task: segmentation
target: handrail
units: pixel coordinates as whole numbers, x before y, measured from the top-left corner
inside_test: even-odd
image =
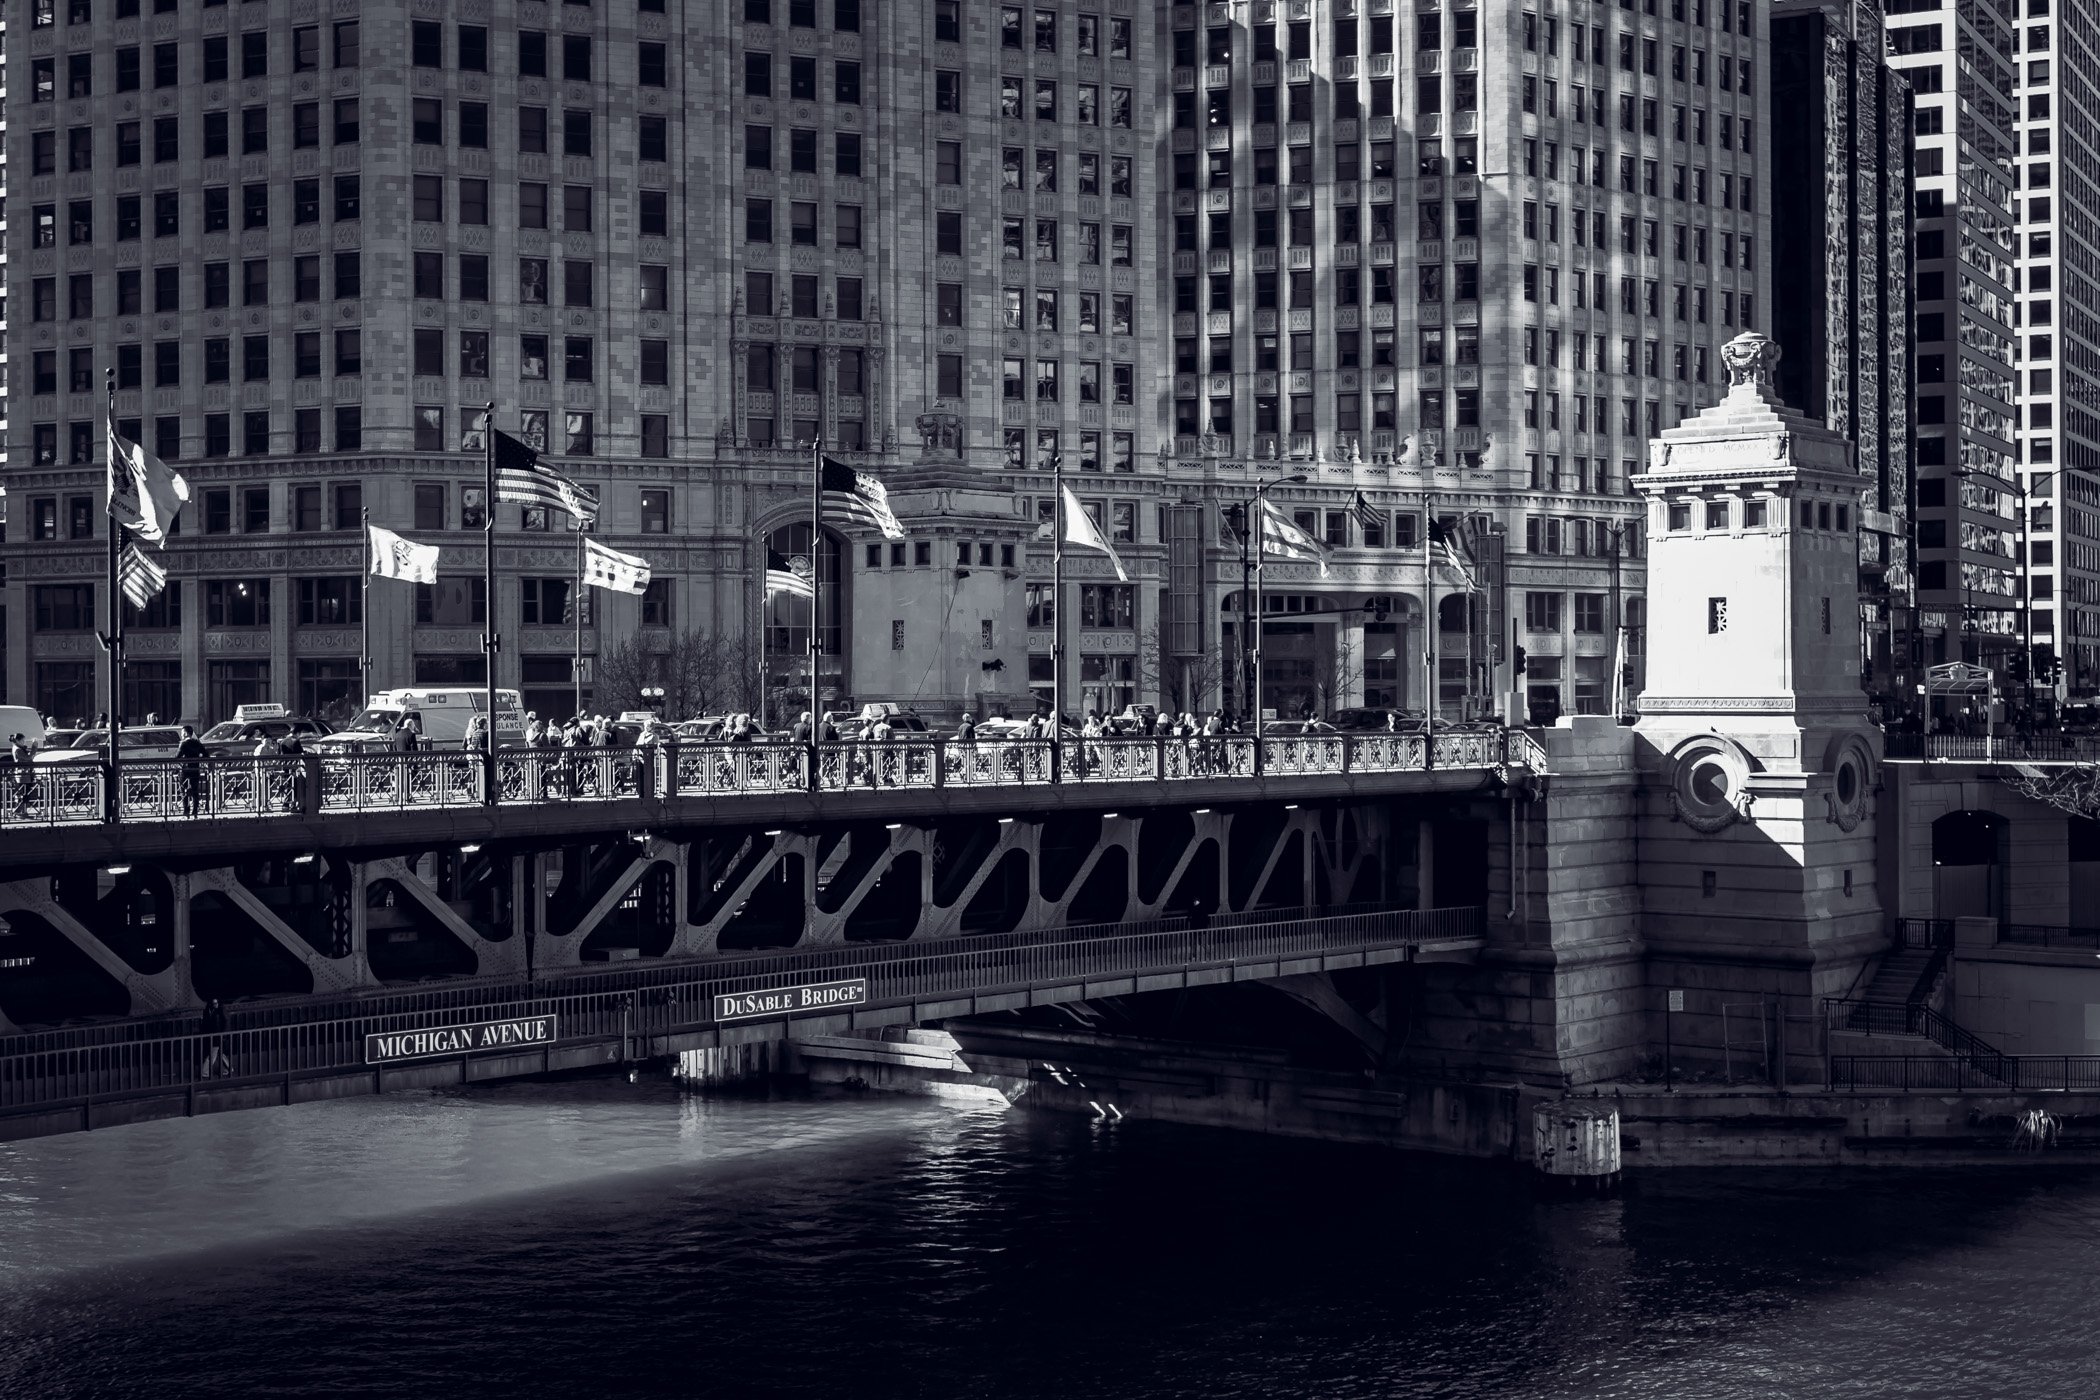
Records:
[[[230,1062],[229,1079],[247,1080],[364,1069],[364,1036],[460,1023],[554,1014],[564,1043],[631,1036],[654,1039],[715,1027],[714,996],[824,980],[867,979],[870,1006],[1333,953],[1363,951],[1481,934],[1479,908],[1357,914],[1009,944],[967,937],[873,948],[847,947],[678,967],[651,985],[513,988],[506,999],[469,1008],[448,1004],[404,1012],[377,1011],[283,1025],[189,1032],[97,1045],[39,1049],[0,1055],[0,1109],[34,1107],[113,1095],[189,1089],[209,1081],[222,1053]]]
[[[465,750],[449,749],[124,762],[121,801],[106,805],[107,769],[93,761],[0,767],[0,829],[53,827],[123,822],[247,819],[475,807],[487,801],[488,768]],[[923,735],[816,745],[817,792],[1042,787],[1140,781],[1201,781],[1257,777],[1252,736],[1225,734],[1178,737],[960,740]],[[771,738],[752,742],[703,741],[656,746],[497,750],[494,801],[501,806],[649,798],[666,800],[808,793],[810,747]],[[1442,769],[1544,771],[1544,749],[1524,731],[1497,728],[1444,732],[1263,736],[1263,771],[1270,775],[1425,773]]]
[[[2007,729],[1981,734],[1884,732],[1884,758],[1894,760],[1996,763],[2100,764],[2100,734],[2028,733]]]
[[[1894,941],[1897,948],[1952,948],[1955,942],[1955,925],[1953,920],[1903,918],[1896,920],[1896,936]]]
[[[1928,1005],[1917,1002],[1898,1003],[1860,999],[1826,999],[1826,1025],[1834,1031],[1881,1035],[1909,1035],[1926,1037],[1982,1075],[1997,1078],[2011,1058]]]
[[[2047,948],[2054,947],[2100,948],[2100,927],[2009,923],[2001,925],[1998,934],[1998,943]]]
[[[1873,1089],[1989,1092],[2100,1091],[2100,1056],[2007,1055],[1987,1074],[1962,1060],[1933,1056],[1831,1056],[1825,1086],[1835,1092]]]

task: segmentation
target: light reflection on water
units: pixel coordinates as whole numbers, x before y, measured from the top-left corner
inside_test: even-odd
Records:
[[[1520,1175],[1489,1165],[1136,1122],[1118,1125],[910,1098],[700,1099],[611,1079],[339,1101],[0,1146],[0,1396],[1102,1396],[1129,1397],[2093,1395],[2100,1286],[2100,1179],[2085,1173],[1679,1173],[1646,1177],[1615,1200],[1542,1202]]]

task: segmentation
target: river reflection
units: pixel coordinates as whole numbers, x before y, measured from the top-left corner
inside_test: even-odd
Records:
[[[2100,1295],[2100,1178],[2083,1173],[1678,1173],[1646,1177],[1609,1201],[1539,1202],[1521,1175],[1490,1165],[1137,1122],[1117,1124],[915,1099],[684,1097],[665,1084],[601,1079],[316,1104],[0,1146],[0,1396],[1127,1396],[1131,1397],[2088,1395],[2096,1392],[2094,1311]]]

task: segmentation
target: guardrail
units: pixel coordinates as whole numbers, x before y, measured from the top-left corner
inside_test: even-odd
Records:
[[[2010,923],[2001,925],[1998,936],[1998,943],[2049,948],[2068,948],[2089,949],[2100,948],[2100,927],[2064,926]]]
[[[1895,944],[1898,948],[1921,948],[1930,949],[1953,948],[1955,941],[1955,926],[1953,920],[1902,918],[1897,920]]]
[[[2012,1058],[1975,1036],[1926,1003],[1913,1001],[1904,1003],[1832,998],[1825,1002],[1829,1030],[1874,1035],[1913,1035],[1930,1039],[1983,1079],[2001,1079]]]
[[[1964,1061],[1933,1056],[1835,1056],[1830,1059],[1826,1085],[1833,1091],[1897,1090],[1989,1092],[2100,1091],[2100,1056],[2006,1056],[1995,1073],[1984,1073]]]
[[[1925,734],[1893,732],[1884,733],[1884,758],[1894,760],[1987,763],[2100,764],[2100,734],[2022,733],[2012,729],[1985,734]]]
[[[1008,935],[734,958],[700,967],[663,968],[664,980],[640,986],[538,991],[467,1007],[454,1003],[408,1012],[378,1011],[285,1024],[41,1048],[0,1056],[0,1111],[52,1107],[114,1097],[183,1091],[212,1082],[269,1081],[365,1068],[365,1036],[480,1021],[556,1015],[560,1042],[659,1038],[713,1028],[715,996],[866,977],[870,1007],[1327,954],[1481,937],[1481,910],[1464,908],[1363,913],[1249,922],[1071,937]]]
[[[143,822],[395,811],[484,805],[489,766],[479,753],[444,750],[129,762],[122,765],[118,821]],[[1222,736],[1042,740],[914,738],[818,745],[817,792],[896,789],[944,789],[1245,778],[1256,775],[1254,738]],[[496,804],[799,793],[810,791],[808,747],[768,740],[633,747],[499,750],[494,766]],[[1261,768],[1270,775],[1428,772],[1432,769],[1544,771],[1544,749],[1522,731],[1494,729],[1437,733],[1264,737]],[[0,828],[95,824],[106,821],[107,769],[95,761],[0,769]]]

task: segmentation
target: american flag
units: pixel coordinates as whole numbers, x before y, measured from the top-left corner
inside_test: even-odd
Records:
[[[1433,564],[1450,571],[1458,585],[1470,593],[1478,588],[1467,553],[1461,549],[1460,530],[1456,523],[1448,527],[1432,517],[1428,523]]]
[[[1372,506],[1362,492],[1360,489],[1354,493],[1350,507],[1350,511],[1362,530],[1367,534],[1373,531],[1382,533],[1385,527],[1385,517],[1383,513]]]
[[[496,471],[496,500],[566,510],[585,528],[594,525],[599,508],[596,490],[581,486],[544,463],[534,449],[501,431],[491,429]]]
[[[126,545],[120,561],[120,587],[126,599],[137,609],[143,609],[165,588],[168,576],[165,570],[141,552],[135,543]]]
[[[800,555],[793,561],[768,546],[764,586],[766,595],[787,594],[809,599],[814,597],[813,586],[807,572],[810,568],[810,560]]]
[[[851,523],[875,528],[888,538],[900,541],[907,536],[888,505],[886,489],[876,477],[824,456],[821,461],[820,476],[821,508],[825,514],[840,517]]]

